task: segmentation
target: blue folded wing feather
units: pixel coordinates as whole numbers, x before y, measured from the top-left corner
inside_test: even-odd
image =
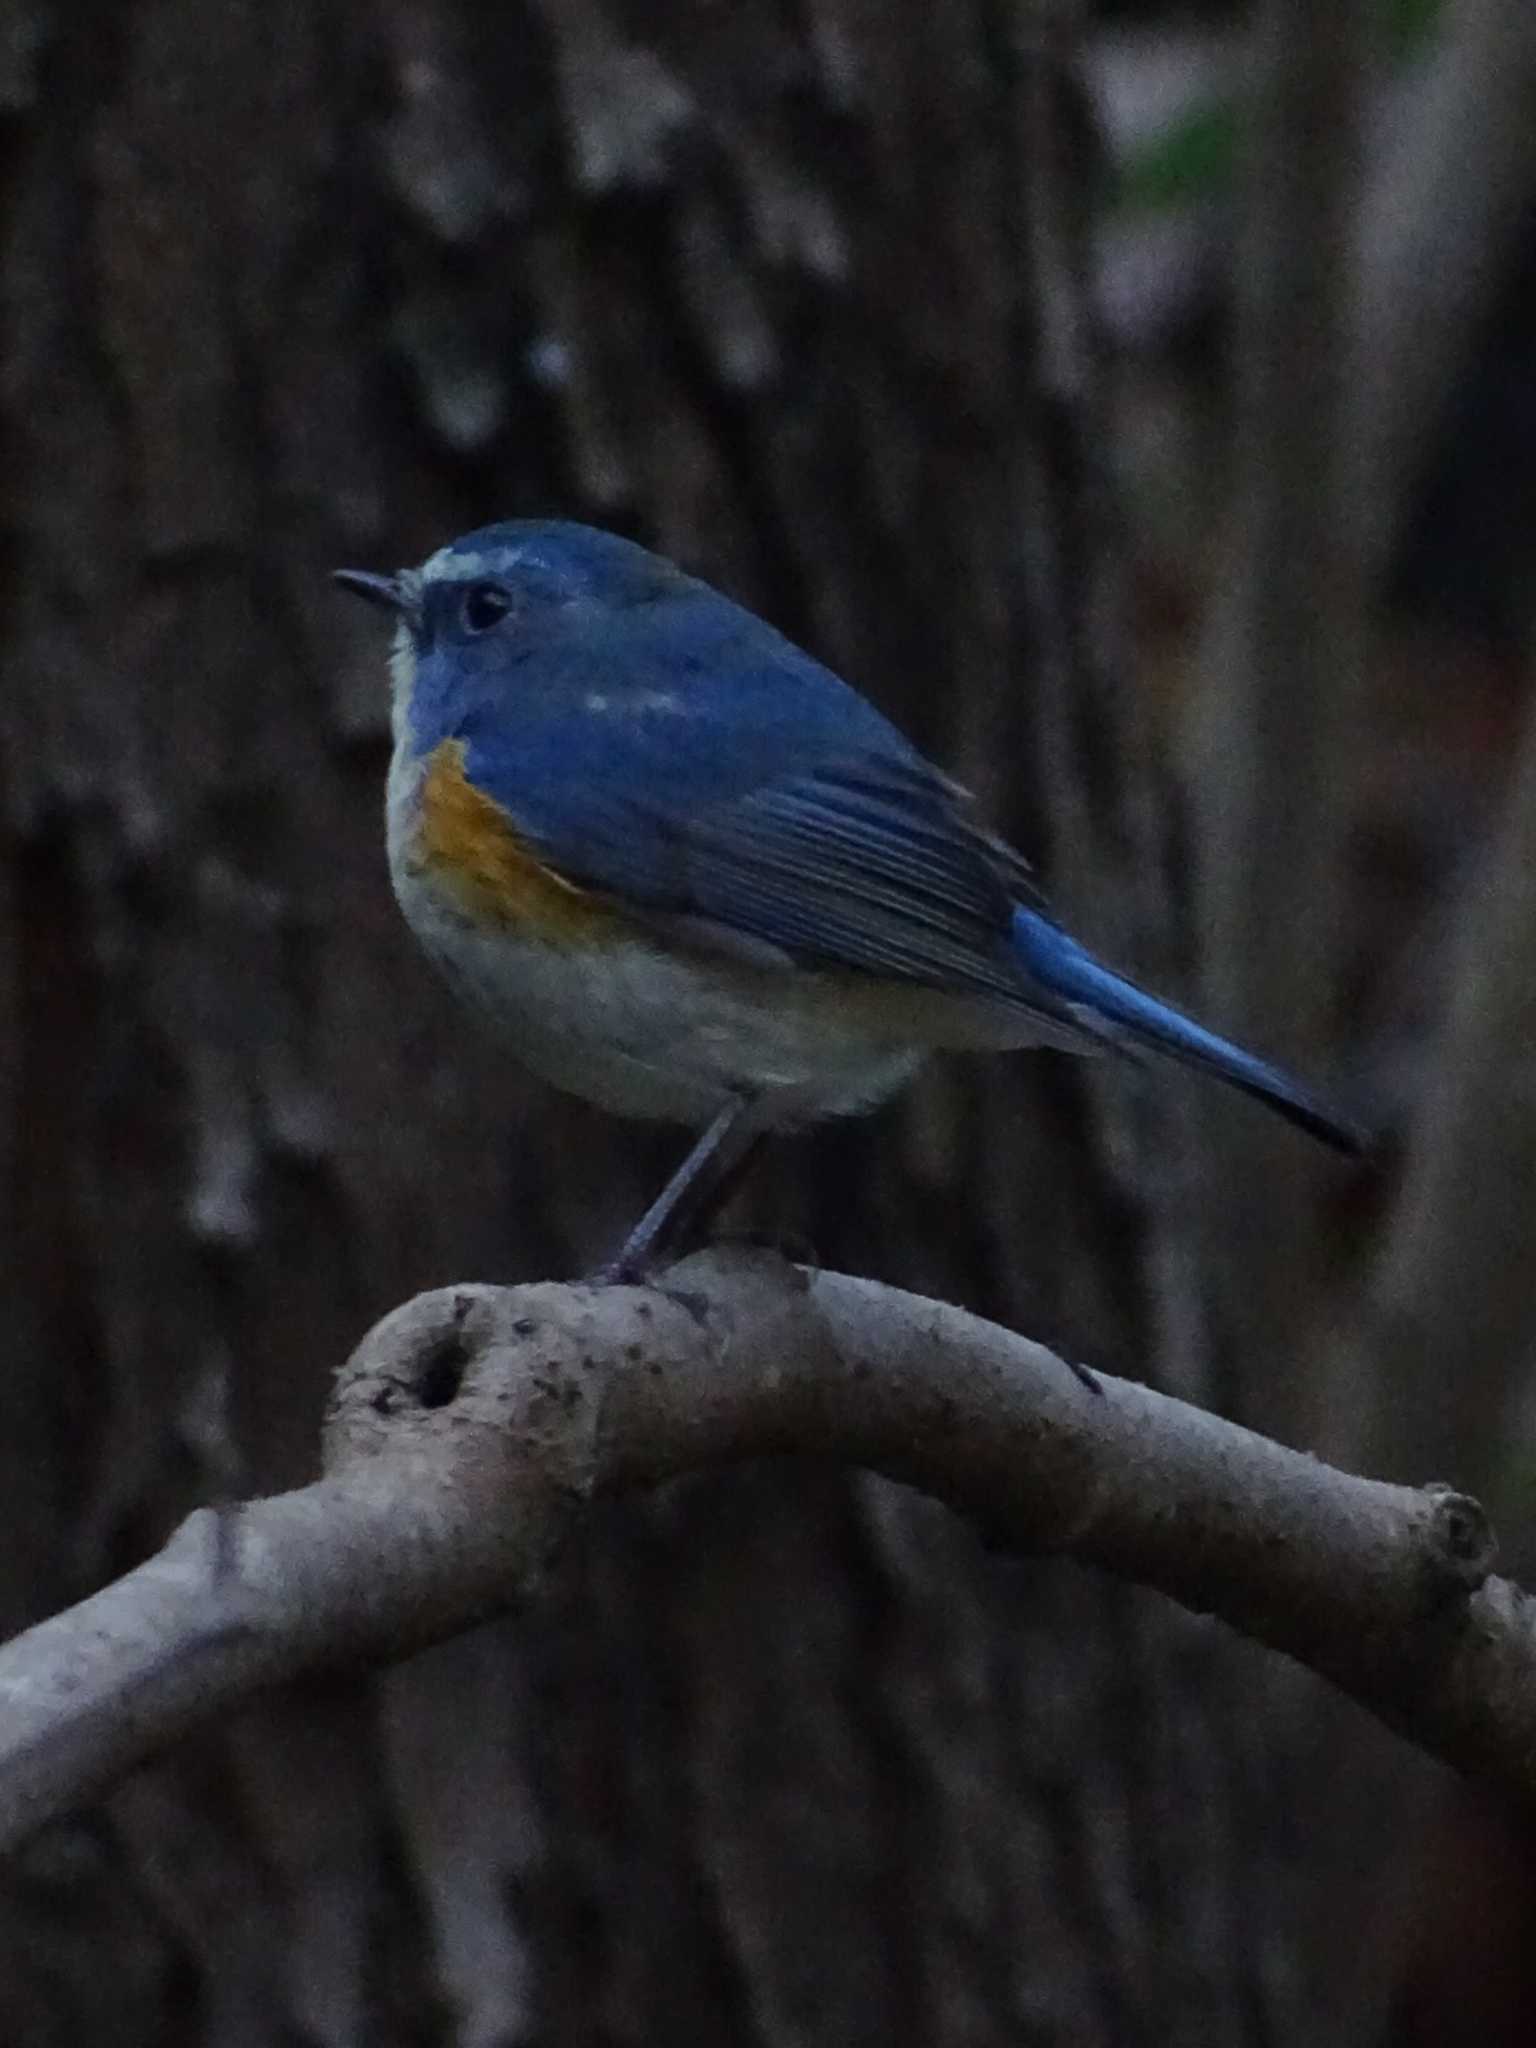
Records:
[[[1016,901],[1032,895],[1023,862],[971,821],[962,794],[863,699],[762,622],[736,611],[723,633],[718,600],[703,610],[696,639],[683,632],[675,593],[656,623],[661,637],[651,650],[644,618],[629,610],[621,648],[577,618],[559,644],[541,643],[539,668],[513,706],[470,706],[460,722],[470,779],[496,799],[551,867],[636,909],[714,924],[802,960],[1036,1008],[1011,946],[1010,923]]]

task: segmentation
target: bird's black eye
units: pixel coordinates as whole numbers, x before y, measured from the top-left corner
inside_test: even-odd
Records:
[[[513,608],[511,596],[501,586],[488,582],[478,582],[468,585],[461,600],[460,611],[462,623],[468,633],[478,635],[493,629]]]

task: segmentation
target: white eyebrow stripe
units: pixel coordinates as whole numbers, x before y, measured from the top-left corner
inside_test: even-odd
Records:
[[[422,582],[466,582],[503,575],[508,567],[518,566],[516,557],[509,563],[505,552],[494,556],[481,551],[468,552],[456,551],[451,545],[438,550],[422,566],[418,573]]]

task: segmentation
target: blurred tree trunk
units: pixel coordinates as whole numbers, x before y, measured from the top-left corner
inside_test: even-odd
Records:
[[[1095,363],[1084,339],[1038,318],[1083,317],[1073,219],[1091,168],[1057,81],[1053,23],[983,2],[677,7],[152,0],[51,10],[7,9],[5,303],[4,989],[9,1314],[0,1620],[14,1628],[136,1558],[195,1500],[286,1483],[309,1470],[328,1371],[372,1318],[419,1285],[578,1271],[615,1239],[677,1149],[540,1093],[451,1011],[394,916],[379,845],[386,734],[380,632],[326,589],[333,563],[395,564],[490,516],[558,511],[625,526],[772,614],[973,777],[1094,935],[1169,945],[1155,815],[1118,669],[1114,565],[1092,453]],[[602,1519],[547,1608],[369,1680],[312,1687],[170,1757],[0,1875],[0,2037],[7,2040],[958,2043],[1353,2040],[1357,1962],[1313,1938],[1341,1904],[1325,1841],[1297,1844],[1281,1772],[1319,1736],[1316,1698],[1282,1685],[1289,1733],[1252,1705],[1275,1665],[1158,1602],[1047,1562],[1001,1565],[945,1514],[873,1481],[779,1467],[720,1476]],[[811,1138],[771,1173],[757,1212],[808,1231],[824,1259],[960,1298],[1104,1363],[1209,1385],[1177,1201],[1178,1142],[1130,1143],[1152,1112],[1047,1058],[937,1073],[879,1120]],[[1350,1755],[1399,1762],[1383,1738],[1352,1734]],[[1388,1845],[1345,1809],[1363,1863]]]
[[[1245,53],[1246,211],[1236,247],[1232,479],[1205,629],[1194,777],[1207,981],[1213,1015],[1255,1043],[1321,1076],[1335,1035],[1342,972],[1346,858],[1354,821],[1363,670],[1374,595],[1364,554],[1368,493],[1385,485],[1364,459],[1348,348],[1375,14],[1369,0],[1260,0]],[[1335,1163],[1271,1125],[1254,1132],[1211,1105],[1211,1172],[1229,1189],[1206,1246],[1210,1268],[1224,1268],[1219,1319],[1240,1357],[1249,1412],[1258,1426],[1313,1441],[1318,1397],[1314,1377],[1285,1367],[1315,1335],[1328,1246],[1323,1192],[1339,1181]]]

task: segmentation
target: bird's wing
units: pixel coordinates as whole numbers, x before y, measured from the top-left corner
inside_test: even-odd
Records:
[[[1020,861],[970,820],[963,795],[860,698],[774,634],[766,661],[745,673],[738,662],[728,698],[704,679],[691,689],[644,688],[593,672],[590,690],[568,664],[558,707],[527,704],[518,720],[470,717],[464,724],[469,779],[502,807],[519,835],[554,871],[630,908],[803,961],[1000,1001],[1044,1015],[1055,1009],[1047,995],[1030,987],[1009,939],[1014,906],[1032,895]]]
[[[654,906],[722,924],[806,961],[1014,1002],[1023,999],[1022,979],[1010,951],[1012,896],[1001,864],[935,774],[898,759],[851,756],[773,777],[747,791],[682,815],[654,811],[652,821],[676,846],[680,894]]]

